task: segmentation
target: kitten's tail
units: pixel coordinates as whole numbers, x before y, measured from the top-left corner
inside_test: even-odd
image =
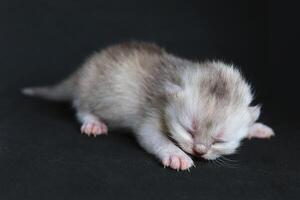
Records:
[[[24,95],[36,97],[38,97],[49,100],[58,101],[69,101],[73,99],[77,77],[75,73],[68,78],[55,85],[49,86],[34,87],[24,88],[21,91]]]

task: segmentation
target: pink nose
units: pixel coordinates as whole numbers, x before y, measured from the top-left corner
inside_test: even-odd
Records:
[[[195,155],[201,156],[207,153],[208,149],[205,145],[201,144],[198,144],[194,146],[193,151]]]

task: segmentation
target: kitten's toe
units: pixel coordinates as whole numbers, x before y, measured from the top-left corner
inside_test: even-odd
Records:
[[[181,155],[175,154],[173,155],[169,155],[162,159],[162,163],[164,166],[165,167],[169,167],[176,170],[187,170],[191,167],[193,166],[193,162],[191,158],[185,154],[179,154]]]
[[[98,135],[107,134],[107,130],[108,130],[106,125],[102,122],[96,122],[92,121],[94,122],[87,122],[83,123],[83,125],[81,127],[81,133],[83,133],[89,136],[93,136],[96,137]]]

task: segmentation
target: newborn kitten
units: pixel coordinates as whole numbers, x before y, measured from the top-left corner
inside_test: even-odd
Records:
[[[218,61],[200,63],[183,59],[168,53],[163,49],[153,44],[132,42],[109,47],[93,55],[73,74],[67,79],[56,85],[48,87],[36,87],[23,89],[24,94],[57,101],[72,101],[77,112],[78,120],[82,123],[81,132],[91,136],[107,134],[109,127],[128,127],[132,129],[140,145],[148,152],[155,155],[164,166],[179,170],[189,169],[194,163],[188,154],[201,157],[208,160],[213,160],[223,155],[233,154],[240,144],[241,140],[246,137],[268,138],[274,135],[272,129],[260,123],[255,123],[260,114],[260,106],[250,106],[253,97],[250,90],[250,86],[246,83],[239,71],[232,66]]]

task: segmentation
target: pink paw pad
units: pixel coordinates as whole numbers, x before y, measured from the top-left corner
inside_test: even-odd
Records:
[[[193,161],[189,158],[187,158],[175,155],[173,155],[171,156],[166,158],[162,160],[162,165],[163,163],[164,167],[169,167],[176,170],[187,170],[191,167],[193,166]]]
[[[87,136],[92,136],[96,137],[98,135],[107,134],[107,132],[108,130],[106,125],[102,122],[85,122],[81,127],[81,133],[84,134],[89,135]]]

